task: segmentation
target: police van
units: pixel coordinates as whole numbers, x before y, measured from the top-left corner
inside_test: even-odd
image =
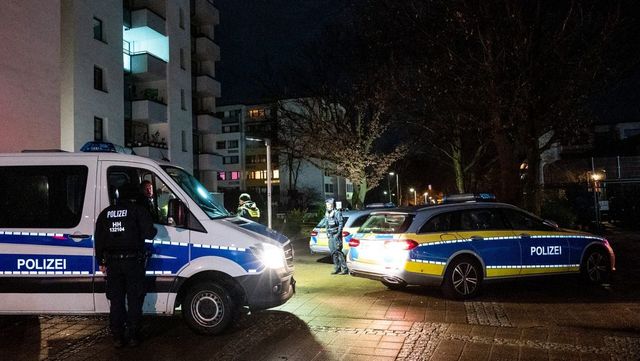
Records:
[[[78,314],[109,313],[109,304],[105,294],[105,275],[100,273],[95,255],[93,236],[96,218],[111,202],[117,189],[124,186],[139,186],[145,181],[152,182],[156,207],[153,217],[157,234],[154,239],[145,241],[150,255],[146,270],[146,295],[143,309],[146,314],[172,315],[179,309],[190,327],[198,333],[217,334],[226,328],[237,311],[246,306],[253,310],[271,308],[285,303],[294,294],[293,263],[293,248],[288,238],[264,226],[232,215],[191,175],[181,168],[133,155],[99,152],[77,153],[52,152],[42,153],[0,154],[0,314]]]

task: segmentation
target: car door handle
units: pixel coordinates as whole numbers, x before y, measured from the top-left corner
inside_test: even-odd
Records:
[[[531,235],[526,233],[521,233],[520,236],[522,238],[531,238]]]
[[[69,237],[73,239],[78,241],[84,239],[90,238],[91,236],[91,235],[75,233],[69,236]]]
[[[470,239],[474,241],[479,241],[484,240],[484,238],[480,236],[474,236],[476,235],[470,237]]]

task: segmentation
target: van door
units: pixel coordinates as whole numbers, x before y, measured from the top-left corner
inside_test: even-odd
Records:
[[[77,313],[94,311],[92,280],[94,260],[92,236],[93,232],[96,170],[97,162],[95,157],[55,157],[44,155],[39,157],[17,157],[5,159],[0,167],[0,253],[0,313]]]
[[[151,213],[157,233],[154,240],[146,240],[150,257],[147,263],[146,295],[143,309],[144,313],[172,313],[175,290],[172,290],[178,271],[189,262],[189,252],[190,230],[176,227],[168,216],[168,207],[170,199],[182,199],[186,204],[187,198],[180,189],[174,189],[169,186],[170,182],[164,174],[145,164],[100,161],[100,179],[103,183],[100,188],[100,208],[97,212],[107,207],[114,199],[115,190],[126,185],[134,185],[140,189],[140,196],[137,202],[145,206]],[[96,307],[99,312],[108,312],[109,305],[105,295],[105,280],[103,275],[97,275],[95,299]]]

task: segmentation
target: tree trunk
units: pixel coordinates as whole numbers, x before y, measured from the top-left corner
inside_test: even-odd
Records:
[[[455,141],[456,145],[452,150],[452,165],[454,170],[456,186],[457,190],[459,194],[465,193],[465,180],[462,162],[461,139],[457,138]]]
[[[524,185],[524,204],[525,208],[536,215],[540,215],[542,203],[542,192],[539,181],[539,170],[541,161],[539,147],[537,137],[527,144],[527,166],[528,164]]]
[[[514,148],[510,142],[507,134],[503,127],[500,117],[500,113],[495,112],[492,117],[493,141],[495,145],[497,153],[499,172],[499,180],[500,184],[498,198],[501,201],[506,203],[521,204],[521,198],[519,194],[520,185],[518,164],[514,152]]]
[[[367,191],[367,182],[364,178],[358,183],[354,183],[354,190],[351,201],[353,209],[359,209],[363,207]]]

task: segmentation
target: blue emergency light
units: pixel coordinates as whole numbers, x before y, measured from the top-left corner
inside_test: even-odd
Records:
[[[488,193],[479,193],[475,194],[471,193],[467,193],[463,194],[456,194],[448,195],[444,196],[442,204],[460,203],[469,202],[495,202],[496,198],[494,194]]]
[[[85,143],[80,150],[82,152],[108,152],[115,153],[130,154],[135,155],[135,152],[131,148],[125,147],[108,142],[90,141]]]

